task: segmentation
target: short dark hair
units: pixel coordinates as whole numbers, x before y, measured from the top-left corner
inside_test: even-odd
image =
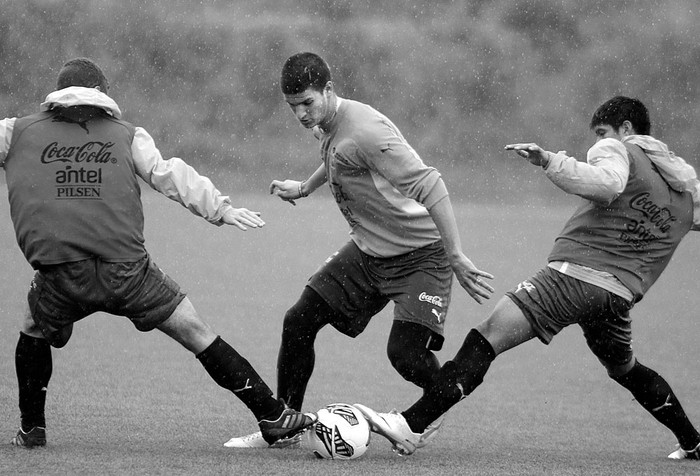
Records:
[[[280,84],[282,90],[284,94],[299,94],[311,88],[317,91],[323,91],[326,85],[331,79],[330,69],[326,61],[316,54],[308,52],[302,52],[289,57],[285,63],[282,69]]]
[[[650,134],[651,126],[649,113],[646,107],[639,99],[622,96],[616,96],[602,104],[596,111],[591,119],[590,128],[592,129],[600,125],[609,125],[617,130],[621,127],[624,121],[630,121],[634,129],[637,134],[646,135]]]
[[[86,58],[76,58],[70,60],[64,64],[58,75],[57,82],[57,88],[58,90],[73,86],[77,86],[93,88],[99,86],[102,92],[106,93],[108,89],[108,81],[99,66],[93,60]]]

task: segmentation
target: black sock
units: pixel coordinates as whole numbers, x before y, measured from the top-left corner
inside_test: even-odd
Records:
[[[234,393],[253,413],[258,421],[265,419],[276,419],[284,409],[284,405],[273,397],[272,391],[253,368],[250,363],[218,336],[212,344],[196,356],[209,374],[218,385]]]
[[[21,426],[24,431],[28,431],[36,426],[45,427],[45,407],[47,388],[52,372],[52,358],[50,345],[45,339],[32,337],[21,332],[16,348],[15,361],[19,392],[19,406],[21,414]]]
[[[307,386],[313,372],[315,363],[314,335],[303,334],[298,337],[289,337],[284,333],[277,360],[277,382],[278,396],[290,407],[299,411],[301,410]]]
[[[495,353],[489,342],[476,330],[472,329],[466,337],[462,346],[453,360],[445,363],[436,376],[433,382],[428,388],[422,397],[412,406],[402,413],[412,430],[417,433],[421,433],[434,421],[476,388],[481,383],[491,363],[495,358]]]
[[[298,300],[285,314],[282,331],[282,336],[277,363],[277,387],[278,397],[286,402],[288,406],[296,410],[301,411],[307,385],[312,375],[315,364],[315,352],[314,345],[318,332],[328,323],[342,316],[331,308],[322,297],[307,285]]]
[[[688,450],[694,449],[700,442],[700,435],[690,421],[670,386],[660,375],[653,370],[644,366],[637,361],[632,369],[624,376],[613,379],[630,391],[636,400],[661,423],[671,430],[678,439],[681,448]]]

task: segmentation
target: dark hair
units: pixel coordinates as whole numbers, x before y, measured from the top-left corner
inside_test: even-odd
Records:
[[[321,57],[316,54],[308,52],[303,52],[294,55],[287,59],[282,69],[280,84],[283,94],[299,94],[311,88],[317,91],[323,91],[326,85],[331,79],[331,75],[329,66]]]
[[[640,100],[623,96],[617,96],[602,104],[593,115],[590,124],[590,128],[592,129],[600,125],[609,125],[616,130],[620,128],[624,121],[630,121],[634,129],[637,134],[646,135],[650,133],[651,126],[649,113],[646,107]]]
[[[93,61],[87,58],[76,58],[70,60],[64,64],[58,75],[57,82],[57,88],[58,90],[73,86],[77,86],[93,88],[99,86],[101,91],[106,93],[108,89],[108,81],[99,66]]]

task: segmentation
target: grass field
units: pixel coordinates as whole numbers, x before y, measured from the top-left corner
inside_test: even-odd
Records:
[[[577,327],[566,330],[548,347],[533,341],[498,358],[481,387],[452,410],[435,443],[410,457],[397,457],[382,438],[375,436],[365,457],[349,462],[316,460],[307,450],[230,451],[221,446],[229,437],[255,430],[254,418],[239,401],[213,383],[193,356],[158,332],[140,334],[126,320],[98,314],[77,325],[69,346],[54,352],[54,371],[48,395],[48,447],[30,451],[0,444],[0,474],[204,474],[445,475],[632,475],[699,474],[699,463],[666,461],[676,439],[638,406],[627,392],[606,377],[604,370],[587,350]],[[182,285],[205,320],[247,357],[273,388],[282,315],[297,297],[309,275],[347,239],[346,226],[327,194],[303,200],[295,208],[264,195],[244,195],[237,204],[262,211],[268,226],[243,233],[231,228],[214,228],[165,198],[145,192],[147,244],[157,263]],[[496,297],[480,307],[457,288],[448,320],[446,346],[438,355],[443,362],[454,355],[468,330],[488,314],[498,296],[542,266],[554,237],[573,207],[573,201],[556,207],[455,204],[465,250],[476,265],[495,274]],[[635,349],[641,361],[662,373],[672,385],[695,423],[700,425],[700,384],[696,364],[700,359],[698,308],[698,237],[691,235],[681,246],[664,276],[633,312],[635,320]],[[374,319],[365,333],[353,340],[326,329],[317,343],[318,364],[310,385],[304,409],[313,411],[331,402],[361,402],[382,411],[407,408],[420,392],[395,374],[384,354],[391,319],[389,307]],[[18,426],[14,353],[19,323],[31,274],[13,241],[4,190],[0,190],[0,246],[3,271],[0,275],[0,438],[8,442]]]

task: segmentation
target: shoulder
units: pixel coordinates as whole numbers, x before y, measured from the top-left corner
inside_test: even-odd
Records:
[[[130,122],[110,115],[106,115],[106,118],[111,121],[115,123],[119,124],[125,128],[129,131],[131,135],[134,135],[137,128],[135,125]]]
[[[587,158],[588,156],[588,161],[606,158],[606,159],[621,160],[627,162],[629,161],[628,152],[626,146],[619,140],[612,138],[605,138],[595,143],[588,151]]]
[[[378,134],[381,122],[378,114],[374,109],[367,105],[356,101],[344,100],[341,107],[342,121],[339,125],[337,137],[341,141],[354,143],[358,145],[364,145],[370,143],[374,143]]]
[[[352,101],[348,106],[348,135],[352,137],[355,141],[362,145],[382,143],[386,141],[388,136],[394,137],[400,135],[399,130],[389,118],[371,106],[360,102]]]
[[[12,126],[13,132],[14,130],[13,136],[18,136],[21,132],[35,124],[44,121],[51,119],[54,115],[50,112],[44,111],[16,118]]]
[[[613,138],[605,138],[596,142],[589,150],[604,150],[621,152],[626,150],[625,144],[617,139]]]

